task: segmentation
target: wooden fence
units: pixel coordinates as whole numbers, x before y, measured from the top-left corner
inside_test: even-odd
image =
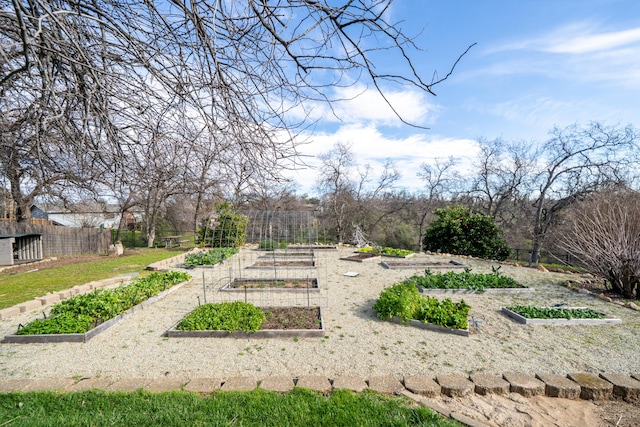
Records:
[[[19,223],[7,221],[0,221],[0,234],[24,234],[35,233],[42,234],[43,257],[70,255],[103,254],[108,253],[109,246],[111,243],[111,231],[109,230],[90,228],[80,228],[35,224]]]

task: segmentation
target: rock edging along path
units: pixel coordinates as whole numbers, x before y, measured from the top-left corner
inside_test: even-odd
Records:
[[[137,274],[133,273],[111,278],[104,279],[75,286],[69,289],[50,293],[16,305],[6,308],[0,310],[0,320],[4,320],[13,317],[17,316],[23,313],[38,309],[56,302],[67,299],[75,295],[90,292],[93,290],[116,284],[121,284],[129,281]],[[155,270],[168,269],[171,265],[182,262],[188,254],[204,250],[200,248],[195,248],[189,251],[170,258],[153,263],[146,267],[147,270]]]
[[[104,322],[84,333],[54,334],[41,334],[27,335],[9,334],[4,337],[0,343],[49,343],[72,342],[80,342],[84,343],[112,326],[152,304],[164,298],[190,282],[191,279],[172,286],[164,291],[145,300],[122,313]]]
[[[553,374],[539,374],[534,376],[522,373],[506,373],[502,375],[476,374],[468,376],[449,374],[432,376],[418,375],[406,375],[401,378],[389,375],[364,377],[345,375],[329,378],[319,375],[305,375],[297,377],[283,376],[269,376],[259,379],[255,377],[203,378],[188,379],[180,377],[111,379],[98,377],[77,379],[60,378],[15,380],[0,380],[0,392],[55,390],[71,392],[98,389],[109,391],[131,391],[143,389],[153,392],[180,390],[207,393],[219,391],[248,391],[258,388],[278,392],[286,392],[301,387],[327,394],[335,389],[348,389],[355,392],[361,392],[367,389],[385,394],[397,394],[406,391],[427,398],[434,398],[443,395],[449,397],[462,397],[475,393],[480,395],[517,393],[525,397],[544,396],[578,400],[604,400],[619,398],[632,403],[640,402],[640,374],[628,375],[602,373],[598,376],[588,373],[571,373],[565,376]]]
[[[82,294],[101,288],[117,284],[122,284],[130,281],[135,275],[131,274],[87,283],[83,285],[78,285],[68,289],[56,292],[49,293],[43,296],[0,310],[0,320],[4,320],[26,312],[39,309],[62,300],[67,299],[75,295]]]

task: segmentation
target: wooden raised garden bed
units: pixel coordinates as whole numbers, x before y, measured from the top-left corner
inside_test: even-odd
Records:
[[[392,320],[394,323],[406,325],[417,328],[436,332],[445,333],[468,337],[469,335],[469,328],[463,329],[449,328],[429,323],[425,323],[417,320],[412,320],[404,321],[400,317],[394,316]]]
[[[534,288],[527,287],[505,288],[486,288],[481,290],[467,289],[435,289],[431,288],[429,289],[418,286],[419,291],[424,294],[473,294],[477,293],[496,294],[507,294],[530,293],[535,292]]]
[[[219,290],[222,292],[261,292],[266,291],[307,293],[308,292],[320,292],[319,281],[317,278],[237,278],[229,282]]]
[[[23,335],[11,334],[4,337],[1,343],[48,343],[71,342],[86,342],[97,335],[103,332],[107,329],[139,311],[140,310],[164,298],[192,280],[187,280],[176,285],[150,298],[122,313],[100,324],[94,328],[84,333],[60,334],[43,334]]]
[[[266,319],[262,326],[262,329],[253,332],[214,330],[202,330],[188,331],[176,329],[180,321],[166,332],[166,336],[172,338],[238,338],[242,339],[253,338],[284,338],[325,337],[325,331],[321,307],[267,307],[265,308],[259,308],[266,314]]]
[[[368,253],[355,253],[355,254],[345,257],[341,257],[340,260],[350,261],[357,262],[370,262],[375,261],[381,259],[381,255],[380,254]]]
[[[287,248],[287,250],[337,250],[337,246],[335,245],[292,245]]]
[[[503,307],[501,311],[506,315],[519,323],[530,325],[566,326],[573,325],[603,325],[618,324],[622,323],[621,319],[610,317],[602,313],[595,312],[591,310],[580,307],[529,307],[537,311],[549,311],[544,317],[527,317],[512,310],[511,307]],[[580,318],[579,316],[568,318],[560,316],[556,317],[553,313],[561,310],[575,310],[579,312],[585,310],[590,312],[599,314],[602,318]]]
[[[432,269],[440,269],[465,268],[467,266],[457,261],[451,260],[448,262],[435,262],[415,260],[405,261],[398,261],[384,260],[380,263],[384,268],[391,269],[423,269],[427,268]]]
[[[312,269],[316,267],[315,261],[311,260],[292,260],[272,259],[270,260],[260,260],[251,265],[246,267],[248,269],[272,269],[276,267],[291,269]]]

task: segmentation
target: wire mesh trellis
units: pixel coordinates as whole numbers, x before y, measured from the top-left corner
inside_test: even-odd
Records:
[[[247,227],[246,242],[257,244],[268,242],[273,242],[276,247],[288,245],[313,245],[324,244],[328,242],[328,235],[323,223],[320,219],[318,211],[246,211],[242,213],[249,218]]]
[[[258,307],[328,307],[328,278],[326,257],[321,254],[313,253],[314,267],[303,268],[278,265],[257,269],[249,268],[265,257],[276,260],[276,256],[257,249],[243,249],[242,251],[220,265],[213,267],[206,267],[196,268],[193,274],[196,279],[202,281],[202,293],[197,297],[200,304],[239,301],[249,302]],[[293,288],[270,287],[269,284],[278,281],[298,282],[299,287]],[[259,282],[267,285],[263,287],[254,287],[251,282]],[[234,288],[230,287],[234,284],[238,285]]]

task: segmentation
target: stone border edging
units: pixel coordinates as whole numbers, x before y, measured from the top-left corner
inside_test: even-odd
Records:
[[[165,336],[171,338],[227,338],[246,339],[285,338],[312,338],[325,336],[325,329],[322,314],[322,307],[316,306],[319,310],[320,316],[320,327],[317,329],[298,329],[278,330],[274,329],[270,330],[260,330],[249,333],[242,331],[234,331],[234,332],[218,330],[190,331],[177,330],[176,327],[182,320],[175,323],[170,329],[166,331]],[[271,307],[259,307],[262,309],[268,309]]]
[[[510,310],[506,307],[502,307],[501,312],[521,324],[534,325],[564,326],[575,325],[600,325],[621,324],[623,320],[616,318],[612,318],[608,317],[603,319],[584,319],[580,318],[568,319],[549,319],[527,318],[516,313]]]
[[[20,344],[29,343],[48,343],[71,342],[79,342],[84,343],[124,319],[144,308],[164,298],[186,284],[190,283],[192,279],[179,283],[146,300],[111,319],[84,333],[70,334],[52,334],[22,335],[12,334],[6,335],[0,343],[16,343]]]
[[[4,320],[18,315],[25,312],[39,309],[59,301],[70,298],[72,296],[89,292],[95,289],[101,288],[119,283],[129,282],[135,275],[126,275],[104,279],[87,283],[83,285],[77,285],[72,288],[55,292],[36,298],[32,300],[17,304],[14,306],[0,310],[0,320]]]
[[[337,389],[348,389],[358,393],[367,389],[385,394],[402,394],[406,391],[425,398],[434,398],[442,395],[450,397],[461,397],[474,393],[482,395],[516,393],[526,397],[541,396],[588,400],[605,400],[613,398],[621,398],[631,402],[640,401],[640,374],[611,374],[571,373],[564,376],[557,374],[544,374],[506,373],[502,375],[481,374],[466,376],[452,374],[431,376],[423,375],[405,375],[400,379],[391,375],[365,377],[344,375],[338,375],[331,378],[320,375],[305,375],[294,377],[279,375],[257,379],[253,377],[197,378],[166,377],[157,379],[135,378],[116,380],[100,377],[77,380],[56,378],[46,379],[0,379],[0,393],[15,391],[54,390],[75,391],[93,389],[128,391],[143,389],[158,391],[167,391],[179,389],[204,393],[232,390],[246,391],[258,388],[274,391],[285,392],[299,386],[324,393]],[[571,391],[563,394],[564,389]],[[168,387],[157,387],[163,384]]]

